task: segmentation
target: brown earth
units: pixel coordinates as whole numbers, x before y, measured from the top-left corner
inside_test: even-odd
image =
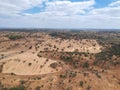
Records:
[[[48,32],[13,32],[8,31],[4,32],[0,32],[0,90],[2,90],[2,88],[7,88],[19,86],[21,85],[25,87],[25,90],[119,90],[120,88],[120,69],[119,71],[120,66],[119,65],[113,68],[107,69],[102,68],[98,66],[95,66],[92,64],[94,59],[94,55],[97,53],[101,52],[101,51],[104,47],[99,44],[96,39],[83,39],[79,40],[71,39],[66,39],[56,38],[49,35]],[[73,59],[80,63],[77,65],[80,67],[74,68],[71,63],[72,62],[67,62],[61,59],[60,59],[59,55],[68,55],[66,54],[59,54],[63,52],[79,52],[86,53],[92,56],[86,56],[83,54],[81,55],[79,60],[77,60],[75,55],[73,55]],[[11,40],[6,36],[10,34],[16,34],[24,36],[23,38],[14,40]],[[89,68],[83,67],[79,65],[82,65],[86,61],[90,63]],[[52,53],[54,52],[58,53],[58,56],[57,55]],[[41,53],[40,55],[40,52],[47,52],[45,53]]]

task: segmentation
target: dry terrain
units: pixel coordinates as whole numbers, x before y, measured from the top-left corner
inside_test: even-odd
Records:
[[[91,32],[65,31],[41,31],[31,31],[27,30],[19,31],[7,31],[2,30],[4,31],[0,31],[0,90],[120,90],[120,32],[99,32],[95,31]]]

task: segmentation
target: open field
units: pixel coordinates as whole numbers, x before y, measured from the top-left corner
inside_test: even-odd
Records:
[[[113,32],[115,31],[62,31],[42,30],[38,31],[28,30],[6,30],[1,30],[0,33],[0,90],[120,90],[120,33],[119,31]]]

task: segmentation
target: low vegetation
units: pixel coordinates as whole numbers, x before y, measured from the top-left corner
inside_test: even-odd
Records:
[[[58,90],[56,89],[63,90],[99,90],[97,89],[104,90],[119,90],[120,86],[120,81],[119,83],[120,77],[119,69],[120,65],[120,32],[108,31],[68,31],[32,31],[27,30],[25,31],[19,31],[15,32],[15,31],[0,32],[0,90]]]

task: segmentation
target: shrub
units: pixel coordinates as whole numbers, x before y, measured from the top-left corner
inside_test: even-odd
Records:
[[[37,54],[38,57],[43,57],[39,54]]]
[[[30,46],[29,49],[32,49],[32,46]]]
[[[55,62],[53,63],[52,64],[51,62],[50,67],[55,68],[59,65]]]
[[[63,76],[61,73],[60,78],[66,78],[68,76],[64,74]]]
[[[96,75],[98,78],[102,78],[101,77],[97,72]]]
[[[69,77],[72,77],[73,78],[77,76],[77,73],[73,72],[71,72]]]
[[[83,82],[83,81],[79,81],[81,82],[79,84],[82,88],[84,83]]]
[[[12,72],[11,75],[16,75],[16,74]]]
[[[26,82],[23,80],[21,80],[20,83],[23,84]]]
[[[38,86],[34,89],[36,90],[40,90],[41,88],[42,87]]]
[[[87,60],[84,64],[83,62],[83,68],[89,68],[89,64]]]
[[[33,65],[31,64],[33,63],[28,63],[29,66]]]
[[[86,90],[90,90],[91,88],[92,87],[88,85],[88,88],[87,86]]]

